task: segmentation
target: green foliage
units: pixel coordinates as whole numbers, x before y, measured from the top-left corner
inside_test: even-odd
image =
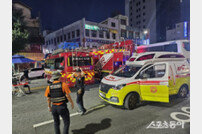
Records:
[[[20,10],[16,10],[18,9],[13,8],[12,21],[12,54],[14,54],[25,48],[25,44],[27,43],[29,35],[28,31],[26,29],[26,23],[24,22],[24,18],[22,14],[22,11]]]

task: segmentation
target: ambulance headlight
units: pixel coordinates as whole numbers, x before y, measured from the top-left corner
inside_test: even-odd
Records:
[[[126,84],[120,84],[122,85],[118,85],[114,87],[112,88],[116,90],[121,90],[125,85],[126,87]]]

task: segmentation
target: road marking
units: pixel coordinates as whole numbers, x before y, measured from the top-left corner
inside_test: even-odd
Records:
[[[182,107],[181,110],[186,113],[190,114],[190,108],[191,107]],[[189,110],[189,111],[187,110],[188,108]]]
[[[105,104],[101,104],[101,105],[96,106],[89,109],[88,111],[90,111],[100,108],[107,106]]]
[[[36,124],[33,125],[34,128],[39,127],[44,125],[49,124],[54,122],[54,120],[48,120],[50,121],[46,121]],[[87,111],[87,112],[103,107],[107,105],[104,104],[102,104],[91,108],[88,110]],[[81,114],[77,112],[75,113],[70,114],[70,118],[71,117]],[[61,116],[60,119],[61,120],[62,120]]]
[[[170,114],[171,118],[173,118],[173,119],[181,122],[188,123],[190,122],[190,115],[185,113],[179,112],[174,112]],[[188,117],[188,119],[181,119],[176,116],[178,115],[183,115]]]
[[[189,123],[190,121],[190,114],[189,116],[190,113],[191,112],[186,110],[191,108],[189,107],[183,107],[180,109],[184,112],[174,112],[170,114],[170,117],[175,120],[186,123]],[[177,117],[177,115],[182,115],[188,117],[188,119],[182,119]]]
[[[36,124],[33,125],[34,128],[48,124],[49,124],[54,122],[54,120],[48,120],[50,121],[46,121]],[[77,112],[76,113],[70,114],[70,118],[71,117],[81,114]],[[61,116],[60,119],[61,120],[62,120]]]

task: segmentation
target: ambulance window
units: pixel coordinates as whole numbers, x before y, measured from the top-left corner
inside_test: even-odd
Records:
[[[155,76],[156,78],[163,77],[165,75],[166,65],[164,64],[158,64],[160,65],[156,65],[154,66]]]
[[[141,61],[151,59],[154,57],[154,54],[150,54],[148,55],[144,55],[138,58],[137,61]]]
[[[157,58],[186,58],[182,55],[178,54],[168,54],[166,55],[162,55]]]
[[[147,65],[141,69],[143,70],[147,68],[153,64],[148,64],[150,65]],[[141,74],[140,72],[136,77],[135,79],[140,79],[141,77],[140,78]]]
[[[138,72],[141,67],[142,66],[126,66],[122,68],[121,69],[121,70],[116,71],[112,74],[115,76],[121,77],[125,77],[129,78],[133,76]]]
[[[129,61],[133,61],[137,58],[133,58],[133,57],[129,59]]]
[[[144,76],[144,79],[146,75],[146,78],[159,78],[164,76],[165,74],[166,65],[164,64],[158,64],[160,65],[155,65],[147,69],[143,72],[139,75],[141,75],[140,78],[143,78]]]

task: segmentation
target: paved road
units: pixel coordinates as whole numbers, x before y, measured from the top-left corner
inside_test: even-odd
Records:
[[[180,126],[176,126],[174,129],[170,128],[157,129],[151,128],[147,129],[150,123],[159,121],[163,122],[164,121],[168,122],[173,121],[177,118],[187,120],[188,116],[178,115],[175,119],[171,118],[170,114],[175,112],[186,113],[181,110],[184,107],[189,107],[189,98],[183,99],[172,97],[171,103],[167,104],[164,103],[146,102],[142,104],[134,110],[126,110],[122,108],[115,106],[109,105],[102,101],[98,96],[98,85],[92,85],[88,87],[84,97],[85,107],[90,110],[86,115],[82,116],[76,114],[77,107],[75,104],[75,109],[72,110],[69,105],[70,114],[72,115],[71,120],[70,130],[70,134],[109,134],[107,133],[114,134],[164,134],[190,134],[190,124],[188,123],[185,124],[184,129]],[[52,120],[52,116],[48,111],[45,97],[44,96],[44,89],[34,90],[32,94],[18,98],[13,96],[13,130],[13,134],[35,134],[33,133],[42,134],[54,134],[53,123],[45,123],[44,125],[40,125],[34,129],[33,126],[35,124],[41,123]],[[71,95],[74,101],[76,100],[76,95],[73,89]],[[63,124],[61,121],[61,128]]]

